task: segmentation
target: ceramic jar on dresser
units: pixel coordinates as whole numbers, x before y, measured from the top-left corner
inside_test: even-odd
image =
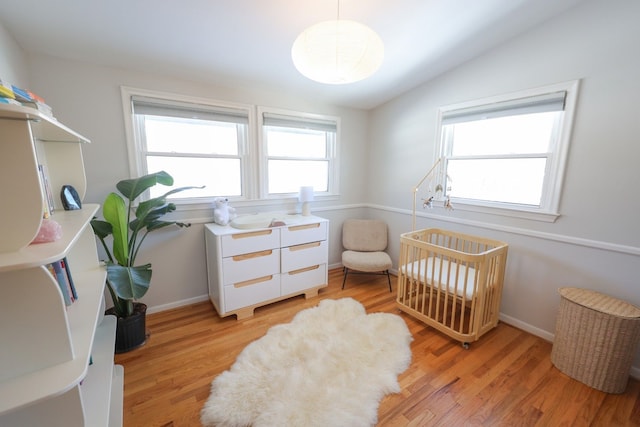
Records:
[[[328,258],[328,220],[314,216],[288,215],[286,225],[271,227],[242,229],[214,224],[206,224],[205,229],[209,297],[220,316],[235,315],[240,319],[252,316],[255,308],[298,295],[304,294],[306,298],[317,295],[319,290],[328,284],[327,268]]]

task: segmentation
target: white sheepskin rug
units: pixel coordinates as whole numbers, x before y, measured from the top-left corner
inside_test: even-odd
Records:
[[[403,319],[397,315],[386,313],[366,314],[364,307],[354,299],[345,298],[337,300],[322,300],[318,306],[299,312],[290,323],[272,326],[265,336],[249,344],[241,353],[232,367],[215,378],[212,383],[210,396],[201,412],[201,420],[204,426],[228,427],[232,426],[309,427],[371,426],[376,424],[379,401],[387,394],[400,392],[397,376],[408,368],[411,360],[410,344],[413,339]]]

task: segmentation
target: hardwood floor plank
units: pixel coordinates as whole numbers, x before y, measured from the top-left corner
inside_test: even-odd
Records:
[[[200,410],[209,396],[211,380],[230,367],[247,344],[263,336],[272,325],[289,322],[298,311],[318,305],[321,299],[350,297],[362,302],[368,312],[387,312],[401,315],[413,335],[411,367],[398,377],[402,392],[386,396],[379,405],[379,426],[554,426],[563,425],[586,426],[640,426],[640,382],[631,378],[626,393],[617,395],[603,393],[570,378],[555,368],[550,361],[551,343],[503,323],[465,350],[462,345],[395,308],[395,293],[390,293],[384,276],[351,275],[342,291],[342,269],[329,271],[329,286],[313,298],[296,297],[256,309],[253,317],[239,321],[234,317],[220,318],[209,302],[147,315],[147,325],[150,335],[145,345],[128,353],[116,355],[116,362],[125,366],[124,427],[199,426]]]

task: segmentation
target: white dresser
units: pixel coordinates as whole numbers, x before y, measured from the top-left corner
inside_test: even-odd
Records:
[[[328,258],[328,220],[313,216],[296,216],[285,226],[244,230],[212,223],[205,226],[209,297],[220,316],[235,315],[240,319],[252,316],[255,308],[294,296],[304,294],[306,298],[316,296],[319,290],[328,284],[327,268]]]

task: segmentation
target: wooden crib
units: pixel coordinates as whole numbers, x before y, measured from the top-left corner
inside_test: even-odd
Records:
[[[499,241],[438,229],[425,229],[402,234],[399,260],[397,305],[400,309],[462,343],[465,348],[491,329],[497,326],[502,292],[508,245]]]

